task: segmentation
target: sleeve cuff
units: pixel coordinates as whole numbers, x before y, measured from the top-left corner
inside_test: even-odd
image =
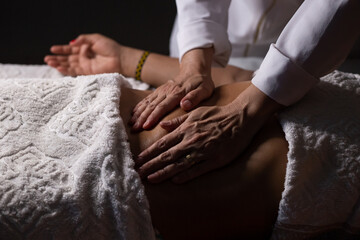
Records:
[[[181,28],[178,34],[179,51],[179,55],[180,61],[185,53],[193,49],[198,48],[205,48],[214,47],[214,57],[213,66],[220,66],[225,67],[229,59],[231,52],[231,45],[228,39],[227,33],[225,28],[219,24],[215,22],[202,20],[202,21],[193,22]]]
[[[252,80],[252,82],[256,87],[278,103],[287,106],[291,105],[301,99],[319,80],[319,79],[311,75],[298,65],[286,56],[284,55],[272,44],[265,58],[255,76]]]

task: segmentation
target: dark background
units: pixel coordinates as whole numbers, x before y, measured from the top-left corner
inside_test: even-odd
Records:
[[[0,63],[37,64],[43,64],[43,57],[48,54],[50,46],[54,44],[65,44],[82,33],[100,33],[110,37],[124,45],[164,54],[168,54],[169,39],[176,11],[175,0],[97,0],[1,0],[0,9]],[[349,57],[348,61],[339,69],[346,71],[360,73],[360,39]]]
[[[39,64],[43,64],[43,57],[49,53],[50,46],[54,44],[65,44],[82,33],[100,33],[110,37],[122,44],[159,53],[168,54],[168,43],[176,11],[175,1],[169,0],[159,0],[155,1],[145,0],[51,0],[1,0],[0,9],[0,63]]]

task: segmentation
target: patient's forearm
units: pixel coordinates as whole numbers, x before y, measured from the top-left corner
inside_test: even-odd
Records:
[[[155,87],[157,87],[165,83],[169,80],[174,78],[179,72],[179,62],[178,58],[171,58],[171,57],[155,53],[150,53],[145,62],[142,69],[141,76],[141,80],[146,83]],[[251,74],[252,76],[252,71],[249,71],[232,66],[228,66],[224,68],[212,68],[212,78],[215,84],[215,86],[219,86],[236,82],[250,80]],[[129,77],[135,77],[135,72],[138,62],[142,55],[143,51],[138,49],[128,48],[129,52],[127,61],[129,61],[127,69],[125,75]]]
[[[157,87],[163,84],[169,80],[174,78],[177,74],[179,70],[179,63],[177,58],[172,58],[167,56],[154,53],[150,53],[143,67],[141,75],[141,80],[153,86]]]

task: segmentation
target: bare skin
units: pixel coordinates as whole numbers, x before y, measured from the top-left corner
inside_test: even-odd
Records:
[[[183,239],[267,239],[270,233],[277,214],[278,205],[283,189],[286,161],[287,144],[279,125],[272,117],[258,133],[245,151],[229,164],[184,184],[175,184],[169,180],[163,182],[159,184],[151,184],[144,179],[145,190],[149,200],[153,222],[166,240]],[[143,51],[122,46],[112,40],[97,34],[79,36],[76,41],[68,45],[62,45],[52,46],[51,51],[56,55],[44,57],[46,62],[66,75],[72,75],[93,74],[107,72],[118,72],[130,77],[134,76],[136,64]],[[158,86],[173,78],[178,74],[179,68],[178,60],[164,56],[151,53],[148,58],[142,72],[142,80],[154,86]],[[134,156],[146,149],[162,137],[168,132],[158,125],[151,130],[135,133],[126,125],[130,143]],[[250,84],[243,83],[234,85],[228,85],[215,89],[213,96],[203,104],[210,106],[220,106],[228,104],[242,91]],[[225,69],[213,68],[211,73],[215,86],[249,79],[252,73],[228,65]],[[125,124],[130,120],[133,108],[151,92],[123,89],[121,97],[121,114]],[[182,109],[178,108],[165,116],[162,120],[168,120],[186,115]]]
[[[193,49],[185,53],[181,60],[179,73],[173,81],[169,81],[158,88],[138,103],[133,110],[133,115],[130,122],[134,130],[150,129],[160,122],[160,126],[172,132],[161,138],[139,154],[137,160],[140,175],[155,183],[170,179],[179,183],[183,183],[215,169],[223,167],[232,161],[244,151],[251,142],[254,137],[272,115],[284,107],[265,94],[252,84],[250,85],[228,104],[222,106],[194,107],[211,96],[214,89],[211,73],[211,65],[215,49],[211,48]],[[187,111],[195,109],[189,113],[176,118],[170,121],[162,121],[161,119],[174,108],[178,106]],[[189,161],[179,164],[179,160],[188,155],[199,163],[194,165]],[[222,156],[222,152],[227,152],[227,157]]]
[[[181,239],[268,239],[277,215],[278,206],[283,188],[285,175],[287,144],[280,126],[273,117],[265,125],[254,138],[252,142],[241,155],[237,156],[235,160],[222,168],[210,172],[184,184],[176,184],[168,180],[158,184],[152,184],[144,180],[146,193],[149,200],[151,214],[154,226],[158,229],[166,240]],[[135,133],[127,126],[131,148],[135,156],[168,133],[158,125],[152,130]],[[203,104],[205,105],[224,105],[230,102],[250,84],[245,82],[222,86],[216,89],[213,96]],[[123,89],[121,97],[121,101],[120,109],[125,124],[131,116],[132,107],[151,92]],[[164,120],[180,116],[186,113],[182,109],[178,108],[165,117]]]
[[[189,180],[228,163],[244,150],[264,122],[279,108],[279,104],[273,101],[251,84],[241,95],[232,102],[223,107],[211,106],[204,108],[198,108],[188,115],[184,115],[172,121],[163,122],[159,125],[166,129],[175,129],[174,132],[161,139],[139,155],[138,164],[145,164],[139,169],[141,174],[146,174],[148,178],[155,182],[161,181],[167,178],[171,178],[179,172],[184,174],[176,176],[179,183]],[[198,105],[201,101],[211,96],[214,87],[227,83],[249,79],[251,72],[228,66],[224,69],[211,68],[213,49],[194,49],[185,54],[180,65],[176,59],[151,53],[143,68],[142,78],[155,86],[161,85],[152,93],[143,99],[134,107],[132,116],[130,120],[133,130],[151,129],[165,114],[170,112],[180,104],[181,108],[187,111]],[[136,65],[143,51],[123,46],[113,40],[98,34],[86,34],[80,36],[68,45],[54,46],[50,49],[56,55],[46,56],[44,60],[51,66],[56,67],[60,72],[71,75],[86,74],[91,74],[116,71],[128,76],[134,76]],[[192,167],[185,165],[173,164],[186,154],[190,154],[203,163]],[[232,155],[224,159],[213,151],[211,145],[215,145]],[[231,142],[235,142],[237,146],[233,148],[229,148]]]
[[[44,57],[44,61],[50,66],[55,68],[64,75],[72,75],[70,76],[118,72],[127,77],[135,77],[135,69],[144,50],[128,47],[120,44],[115,41],[100,34],[82,34],[68,44],[51,46],[50,50],[53,55],[48,55]],[[169,80],[175,78],[179,71],[179,59],[155,53],[150,53],[143,67],[141,74],[141,80],[155,87],[161,86]],[[212,68],[211,72],[215,86],[231,83],[235,81],[243,81],[248,79],[252,75],[252,71],[244,71],[238,72],[239,68],[231,66],[224,68]]]

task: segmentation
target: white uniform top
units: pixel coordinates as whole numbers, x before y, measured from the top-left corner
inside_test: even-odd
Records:
[[[238,0],[231,2],[231,0],[177,0],[179,30],[177,37],[180,58],[188,51],[195,48],[203,48],[213,46],[215,51],[214,60],[215,65],[225,66],[231,54],[231,46],[229,37],[234,49],[232,56],[261,56],[266,52],[269,42],[277,42],[271,46],[264,60],[252,81],[254,85],[267,95],[279,103],[285,105],[290,105],[302,98],[310,88],[318,82],[318,78],[333,70],[345,59],[360,32],[360,0],[306,0],[302,5],[300,0]],[[296,11],[290,21],[286,24],[287,20]],[[283,30],[279,38],[276,37],[282,28]],[[296,10],[301,3],[300,9]]]
[[[301,4],[303,0],[248,0],[238,0],[236,1],[231,1],[228,11],[228,22],[227,33],[232,49],[230,58],[247,57],[265,57],[271,43],[275,42],[282,30]],[[178,18],[176,17],[172,33],[170,39],[170,56],[175,57],[179,57],[179,52],[177,40],[178,30],[179,32],[178,22]]]

